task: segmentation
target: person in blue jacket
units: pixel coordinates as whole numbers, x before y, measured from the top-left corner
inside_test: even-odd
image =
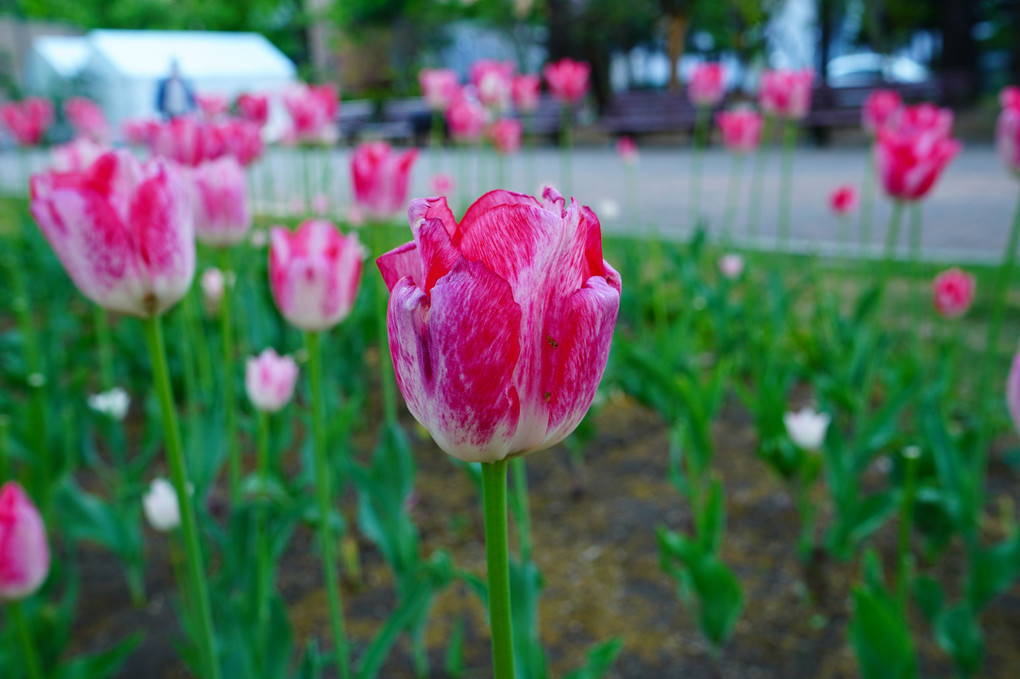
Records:
[[[191,112],[196,106],[192,87],[180,74],[178,62],[174,59],[170,65],[170,73],[167,77],[160,80],[157,87],[156,108],[165,120],[169,120]]]

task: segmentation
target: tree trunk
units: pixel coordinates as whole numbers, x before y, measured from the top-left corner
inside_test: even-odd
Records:
[[[668,89],[672,91],[680,90],[679,69],[679,63],[684,53],[685,39],[689,24],[689,16],[685,14],[667,15],[667,51],[669,62],[669,78]]]
[[[571,12],[569,0],[547,0],[547,24],[549,31],[547,43],[548,60],[551,62],[574,55],[571,42]]]
[[[832,0],[820,0],[818,10],[818,23],[820,31],[819,42],[820,61],[818,71],[822,85],[828,85],[828,65],[830,57],[832,42]]]
[[[963,85],[959,90],[951,93],[953,99],[959,97],[960,101],[953,101],[949,103],[962,103],[970,101],[977,90],[978,69],[977,44],[973,37],[973,29],[976,19],[973,3],[969,0],[943,0],[941,13],[942,43],[941,68],[943,75],[951,77]]]

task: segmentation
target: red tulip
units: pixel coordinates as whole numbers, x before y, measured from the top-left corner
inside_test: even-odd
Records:
[[[958,318],[967,312],[974,301],[976,284],[974,276],[958,268],[952,268],[938,274],[933,281],[933,300],[937,312],[945,318]]]
[[[309,220],[304,222],[293,232],[283,227],[274,227],[270,233],[269,270],[271,292],[277,307],[286,320],[299,329],[311,331],[325,330],[337,324],[349,315],[356,298],[365,253],[355,234],[345,236],[330,222],[323,220]]]
[[[808,68],[797,71],[789,70],[772,70],[763,73],[758,97],[761,108],[768,114],[787,119],[800,119],[806,116],[811,106],[812,92],[812,85],[815,75],[814,71]]]
[[[260,124],[256,122],[242,119],[230,119],[218,125],[218,133],[224,145],[226,153],[232,156],[242,165],[246,167],[252,164],[262,156],[264,149]]]
[[[418,153],[417,149],[411,149],[398,154],[385,142],[378,141],[361,144],[356,149],[351,158],[351,168],[355,202],[371,219],[386,220],[406,208],[410,173]]]
[[[862,108],[862,126],[869,134],[873,136],[892,119],[897,115],[902,107],[902,101],[898,92],[894,90],[876,89],[869,94]]]
[[[858,205],[858,193],[856,189],[853,185],[844,185],[837,188],[830,194],[829,201],[831,210],[838,216],[842,216],[847,215],[855,211]]]
[[[511,88],[513,102],[518,111],[522,113],[530,113],[536,110],[540,102],[541,79],[538,75],[532,74],[524,74],[514,77]]]
[[[733,153],[748,153],[757,149],[760,143],[763,120],[761,114],[746,108],[739,108],[729,111],[719,112],[716,116],[716,122],[721,131],[724,146]]]
[[[106,117],[101,107],[91,100],[81,97],[72,97],[65,100],[63,107],[64,113],[76,136],[85,138],[95,142],[106,142],[109,137],[109,128]]]
[[[335,87],[329,84],[319,86],[311,85],[303,85],[290,90],[284,96],[284,104],[290,114],[292,123],[290,134],[295,142],[318,144],[331,142],[338,132],[335,125],[339,104]]]
[[[195,250],[192,209],[186,181],[172,164],[156,159],[141,163],[127,150],[103,154],[86,171],[64,173],[49,171],[34,175],[30,180],[31,211],[43,233],[74,283],[85,296],[106,309],[145,318],[161,313],[178,301],[189,289],[195,271]]]
[[[37,97],[29,97],[20,102],[9,103],[0,106],[0,118],[19,144],[23,146],[37,146],[43,141],[43,136],[52,123],[54,118],[53,106],[49,100]]]
[[[30,596],[42,586],[49,572],[50,564],[50,554],[46,531],[42,518],[31,500],[17,482],[11,481],[0,487],[0,601],[15,601]]]
[[[507,155],[511,155],[516,153],[521,149],[522,133],[522,126],[519,121],[511,119],[502,119],[493,124],[490,130],[490,134],[495,148],[500,154]]]
[[[484,59],[476,61],[471,67],[470,72],[471,81],[475,86],[479,100],[483,105],[496,111],[502,111],[508,108],[510,103],[513,78],[515,69],[513,62],[502,62],[491,60]]]
[[[229,100],[227,96],[215,93],[196,93],[195,100],[205,119],[209,121],[214,121],[222,116],[226,112],[229,107]]]
[[[476,142],[481,136],[487,120],[487,114],[484,108],[476,101],[461,93],[446,112],[447,123],[454,139],[463,142]]]
[[[446,112],[457,97],[460,89],[458,76],[454,71],[447,69],[425,69],[419,71],[418,80],[427,104],[432,111]]]
[[[391,293],[388,312],[389,342],[398,384],[413,416],[429,430],[437,444],[447,453],[464,461],[490,462],[550,447],[564,438],[578,425],[592,401],[605,368],[620,301],[620,277],[602,257],[600,223],[592,211],[572,200],[569,207],[557,192],[547,189],[543,200],[506,191],[493,191],[479,198],[457,223],[444,198],[413,200],[408,212],[414,240],[378,258],[377,263]]]
[[[563,58],[558,62],[546,65],[543,71],[544,76],[552,94],[561,101],[568,104],[573,104],[583,99],[589,88],[590,67],[587,63],[575,61],[569,58]]]
[[[904,109],[884,127],[879,129],[874,152],[878,176],[886,193],[894,198],[912,201],[922,199],[932,187],[945,168],[961,149],[960,143],[950,137],[953,114],[930,105],[922,105]]]
[[[248,204],[246,174],[236,159],[228,155],[216,160],[206,162],[190,170],[193,193],[194,226],[196,237],[200,242],[216,247],[230,246],[243,241],[252,225],[252,217]]]
[[[187,167],[194,167],[208,160],[219,158],[227,150],[219,128],[188,116],[181,116],[151,128],[148,140],[149,150],[152,155],[167,158]]]
[[[267,95],[254,93],[243,93],[238,97],[236,102],[237,110],[242,119],[257,124],[259,128],[264,127],[268,121],[269,117],[269,99]]]
[[[617,141],[616,146],[616,150],[621,160],[626,164],[631,165],[637,162],[639,154],[637,145],[631,137],[627,136],[621,136]]]
[[[699,64],[695,68],[688,86],[688,96],[693,104],[699,107],[713,107],[719,104],[725,95],[725,72],[722,63],[708,62]]]
[[[1011,86],[1003,89],[1000,99],[1003,108],[998,119],[996,129],[996,147],[1007,169],[1020,178],[1020,88]]]

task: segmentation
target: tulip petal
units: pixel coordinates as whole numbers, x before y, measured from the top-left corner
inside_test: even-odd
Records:
[[[484,216],[488,211],[500,206],[523,205],[542,207],[542,203],[532,196],[505,190],[493,190],[480,197],[468,208],[460,222],[459,230],[462,234],[473,227],[475,221]]]
[[[439,219],[443,224],[448,234],[452,237],[456,234],[458,227],[456,219],[449,207],[445,195],[440,197],[412,199],[408,208],[408,218],[413,232],[417,241],[417,232],[423,222],[433,219]]]
[[[423,280],[421,271],[422,263],[417,244],[412,241],[405,244],[378,257],[376,262],[388,290],[392,291],[396,284],[404,277],[411,277],[411,282],[420,287]]]
[[[406,278],[397,283],[391,295],[388,318],[390,348],[398,384],[411,412],[432,434],[438,445],[449,454],[465,461],[492,462],[506,457],[519,418],[520,402],[511,381],[520,352],[521,309],[514,301],[509,284],[478,263],[462,260],[432,289],[431,306],[425,293]]]

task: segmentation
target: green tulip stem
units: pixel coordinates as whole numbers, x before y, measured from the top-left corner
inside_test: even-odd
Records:
[[[882,269],[882,273],[881,288],[884,294],[890,280],[893,268],[896,248],[901,228],[905,203],[897,199],[894,203],[887,232],[884,253],[884,263]]]
[[[233,287],[231,283],[230,268],[230,251],[225,248],[219,251],[221,269],[224,281],[220,313],[223,369],[223,406],[225,414],[225,435],[228,454],[229,494],[231,506],[236,508],[240,500],[241,472],[241,457],[237,427],[237,421],[235,387],[235,343],[232,316]]]
[[[44,679],[40,661],[36,648],[31,636],[31,632],[24,614],[21,601],[10,601],[7,611],[14,626],[18,632],[19,641],[21,645],[26,668],[29,679]]]
[[[214,388],[212,362],[205,332],[201,318],[195,307],[195,296],[189,293],[181,300],[181,312],[187,325],[189,334],[188,341],[193,346],[200,390],[204,398],[210,398]]]
[[[860,217],[858,235],[858,254],[864,256],[871,247],[871,243],[874,211],[875,177],[875,165],[872,151],[873,147],[869,147],[869,152],[862,184]]]
[[[901,611],[906,612],[909,587],[910,551],[910,534],[913,518],[913,510],[916,487],[916,469],[920,451],[915,447],[909,447],[903,454],[904,470],[903,492],[898,533],[896,566],[897,570],[896,586],[897,590],[897,598]]]
[[[911,280],[917,273],[917,267],[921,260],[921,242],[922,210],[920,202],[913,202],[910,206],[909,233],[908,232],[909,253]],[[919,299],[910,300],[913,311],[915,328],[919,327],[921,320],[921,310],[924,306],[924,301],[917,289],[913,295]]]
[[[514,666],[510,596],[508,538],[507,521],[507,459],[482,464],[485,537],[489,601],[489,616],[492,642],[493,674],[494,679],[515,679]]]
[[[189,488],[189,483],[179,426],[172,393],[161,320],[158,315],[144,320],[146,338],[152,364],[153,376],[162,414],[166,450],[171,479],[177,493],[180,511],[182,535],[186,556],[190,595],[193,604],[194,618],[200,661],[205,679],[219,679],[220,670],[216,657],[212,617],[204,571],[203,559],[196,516]]]
[[[106,310],[98,305],[93,305],[94,322],[98,347],[98,355],[102,390],[107,391],[114,387],[113,354],[112,337],[108,314]]]
[[[9,438],[10,418],[5,414],[0,414],[0,485],[12,477],[9,466],[10,450],[9,446],[10,444]]]
[[[350,653],[346,638],[341,596],[338,582],[335,552],[335,541],[331,526],[332,505],[331,474],[327,461],[326,418],[323,399],[321,356],[321,335],[317,332],[306,332],[305,338],[308,355],[308,371],[310,383],[313,427],[315,475],[319,519],[318,526],[321,553],[337,667],[340,679],[350,679]]]
[[[697,229],[700,219],[700,202],[702,190],[702,164],[704,148],[706,144],[707,130],[707,125],[710,115],[710,108],[706,106],[697,106],[695,124],[692,136],[692,143],[690,181],[689,187],[690,191],[690,220],[692,229]]]
[[[782,124],[782,162],[780,179],[781,183],[779,201],[779,215],[777,237],[779,248],[783,251],[789,251],[792,210],[792,204],[794,147],[796,143],[798,128],[795,120],[785,120]]]
[[[384,421],[387,426],[395,426],[398,419],[398,410],[394,369],[389,349],[387,320],[389,300],[389,292],[382,278],[376,276],[376,311],[379,346],[380,377],[382,388],[384,415]],[[374,241],[373,246],[374,256],[378,257],[386,252],[386,226],[381,223],[375,223],[368,225]]]
[[[766,167],[769,153],[768,142],[773,130],[774,120],[772,116],[765,115],[762,127],[761,140],[755,155],[749,213],[748,236],[752,242],[758,239],[761,219],[761,212],[762,194]]]
[[[256,574],[258,605],[257,619],[260,643],[266,644],[270,642],[268,635],[268,623],[270,592],[272,588],[269,581],[270,549],[270,542],[268,534],[269,470],[270,463],[269,454],[269,414],[260,410],[257,414],[257,471],[259,482],[259,505],[256,532],[257,537]]]
[[[522,565],[531,560],[532,549],[530,511],[528,497],[528,484],[524,457],[515,457],[511,463],[511,467],[513,486],[513,494],[511,498],[511,505],[518,530],[518,548]]]

